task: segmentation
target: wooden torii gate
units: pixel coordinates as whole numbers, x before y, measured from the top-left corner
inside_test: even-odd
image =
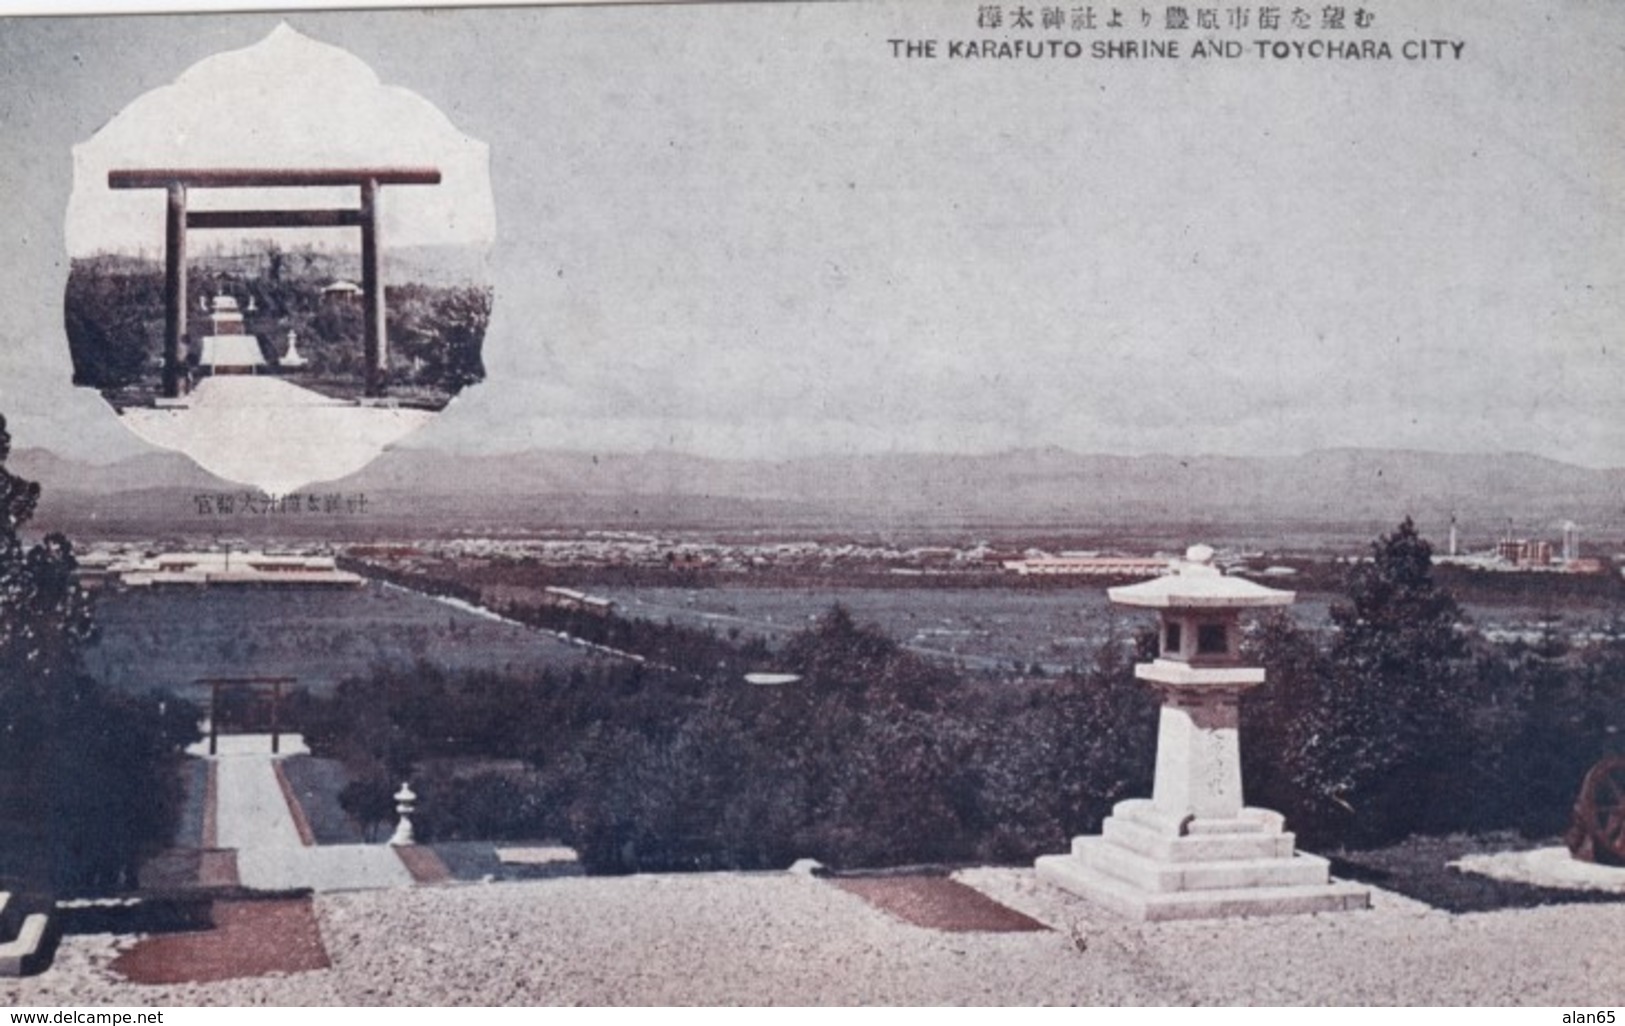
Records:
[[[181,391],[180,353],[187,326],[186,230],[190,229],[231,229],[357,227],[361,228],[366,396],[383,396],[387,359],[384,292],[380,278],[378,204],[382,185],[435,185],[442,180],[438,168],[380,167],[339,169],[131,169],[109,171],[108,181],[110,189],[167,189],[165,314],[166,324],[162,393],[165,398],[179,398]],[[357,208],[254,210],[187,211],[188,189],[200,188],[326,187],[355,185],[361,192]]]
[[[208,753],[212,756],[218,754],[218,745],[220,710],[220,694],[223,687],[246,688],[263,694],[262,689],[269,688],[271,697],[270,716],[271,754],[279,754],[281,733],[280,709],[285,687],[297,683],[297,678],[284,676],[237,676],[233,677],[208,677],[195,680],[194,685],[210,687]]]

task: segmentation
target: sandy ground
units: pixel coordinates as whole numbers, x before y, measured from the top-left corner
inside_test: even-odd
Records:
[[[329,398],[277,378],[260,376],[227,376],[204,378],[188,398],[188,406],[180,409],[128,409],[121,418],[132,431],[155,445],[185,453],[204,468],[227,480],[255,486],[270,494],[286,494],[312,482],[338,480],[364,467],[385,449],[427,423],[435,414],[419,410],[363,407]]]
[[[332,967],[316,971],[196,984],[136,985],[116,978],[109,964],[135,938],[98,935],[65,938],[52,970],[37,978],[0,982],[0,1001],[25,1005],[112,1003],[152,1005],[239,1004],[887,1004],[1457,1004],[1593,1006],[1618,1001],[1625,965],[1625,904],[1572,905],[1456,916],[1380,891],[1368,912],[1201,923],[1130,923],[1037,881],[1028,869],[979,869],[957,878],[1054,929],[1046,932],[952,933],[908,925],[826,881],[791,873],[663,875],[428,887],[317,895],[314,908]]]
[[[1550,847],[1533,850],[1468,855],[1450,864],[1466,872],[1479,873],[1493,878],[1541,886],[1625,894],[1625,868],[1603,865],[1576,860],[1566,847]]]
[[[883,910],[887,893],[903,914],[932,894],[899,893],[902,879],[834,882],[798,872],[590,877],[413,887],[400,859],[387,846],[304,847],[274,776],[266,738],[222,738],[218,783],[220,842],[237,850],[245,884],[314,887],[319,893],[291,911],[252,905],[211,933],[168,935],[155,944],[136,936],[88,935],[65,937],[52,968],[37,978],[0,981],[0,1002],[23,1006],[144,1005],[927,1004],[1523,1005],[1581,1007],[1617,1003],[1625,973],[1625,903],[1560,905],[1457,916],[1378,889],[1370,911],[1153,925],[1131,922],[1037,880],[1030,869],[986,868],[962,871],[954,878],[1005,908],[970,895],[956,904],[1006,932],[951,932],[933,915],[913,916],[917,926]],[[133,983],[119,971],[172,982],[196,961],[203,977],[269,965],[321,968],[199,982]],[[383,863],[351,864],[362,855]],[[304,747],[290,734],[288,751]]]

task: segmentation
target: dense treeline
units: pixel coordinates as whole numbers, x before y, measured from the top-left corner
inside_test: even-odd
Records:
[[[178,765],[184,745],[197,738],[198,709],[166,695],[128,696],[111,691],[83,672],[79,651],[94,634],[93,612],[87,595],[75,584],[73,551],[65,538],[55,534],[30,547],[17,535],[36,507],[40,488],[3,470],[11,442],[0,417],[0,889],[95,893],[133,884],[141,860],[168,842],[181,808]]]
[[[194,366],[197,340],[209,332],[206,305],[219,292],[234,296],[245,311],[245,330],[258,338],[264,359],[273,367],[286,349],[288,332],[296,332],[300,354],[308,361],[293,379],[308,387],[349,399],[361,394],[364,385],[362,304],[356,299],[324,296],[323,290],[345,270],[334,255],[310,248],[287,251],[268,241],[240,257],[198,261],[188,279],[187,299]],[[99,388],[114,404],[131,405],[150,399],[160,380],[164,339],[163,266],[156,261],[106,254],[72,261],[65,298],[65,321],[77,385]],[[484,377],[482,350],[492,299],[489,287],[408,283],[386,288],[386,334],[389,341],[389,376],[393,396],[438,405]]]
[[[908,652],[837,607],[776,653],[708,632],[565,609],[515,606],[505,613],[648,658],[641,666],[617,661],[566,675],[446,674],[429,665],[346,682],[331,701],[310,704],[306,730],[322,750],[345,758],[360,775],[345,803],[364,818],[390,819],[388,792],[409,776],[424,797],[419,823],[429,837],[560,836],[596,870],[774,867],[806,855],[843,866],[965,860],[1018,861],[1063,848],[1069,835],[1095,829],[1114,801],[1149,790],[1156,728],[1155,700],[1131,675],[1132,661],[1150,656],[1154,637],[1107,642],[1092,665],[1053,679],[995,680],[965,676]],[[1281,810],[1306,844],[1318,847],[1375,845],[1416,833],[1514,828],[1536,837],[1562,831],[1584,769],[1625,740],[1625,635],[1569,642],[1555,629],[1540,643],[1491,644],[1477,635],[1433,576],[1430,549],[1408,521],[1373,545],[1372,560],[1351,565],[1330,635],[1302,630],[1287,615],[1265,619],[1248,632],[1247,650],[1269,669],[1269,681],[1244,699],[1244,749],[1249,801]],[[792,685],[752,686],[742,676],[769,663],[803,678]],[[469,756],[511,761],[495,768],[470,768]]]
[[[306,700],[303,729],[320,752],[346,759],[361,779],[346,793],[347,808],[388,819],[387,789],[409,776],[423,798],[418,823],[427,837],[562,836],[597,870],[779,867],[802,855],[846,865],[970,859],[1006,861],[1056,847],[1074,830],[1096,824],[1114,801],[1149,786],[1156,709],[1148,693],[1132,681],[1126,653],[1078,675],[1014,688],[969,682],[858,625],[839,606],[777,654],[778,665],[803,676],[793,685],[751,685],[742,676],[753,660],[738,649],[703,675],[617,661],[565,675],[547,674],[517,680],[490,674],[447,675],[430,666],[345,682],[331,701]],[[662,627],[668,653],[717,652],[733,644],[704,632]],[[495,771],[471,777],[451,769],[454,758],[477,752],[493,759],[524,759],[530,772]],[[687,633],[691,644],[672,644],[672,635]]]
[[[1373,543],[1372,560],[1351,566],[1346,582],[1347,601],[1332,608],[1334,631],[1326,648],[1284,616],[1264,621],[1253,634],[1248,648],[1268,669],[1268,680],[1244,703],[1244,770],[1251,800],[1287,811],[1294,828],[1311,844],[1371,845],[1422,833],[1513,829],[1538,838],[1563,831],[1585,770],[1605,754],[1625,749],[1625,633],[1571,641],[1551,619],[1545,639],[1493,644],[1472,630],[1452,595],[1434,580],[1429,547],[1408,519],[1396,532]]]

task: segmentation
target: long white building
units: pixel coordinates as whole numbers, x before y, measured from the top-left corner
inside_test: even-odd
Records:
[[[125,587],[200,586],[361,587],[366,581],[361,575],[338,569],[332,556],[272,555],[251,551],[247,552],[187,552],[167,553],[127,563],[114,563],[107,568],[107,574]]]

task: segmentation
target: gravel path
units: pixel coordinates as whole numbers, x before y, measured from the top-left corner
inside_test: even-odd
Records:
[[[1625,974],[1625,904],[1555,906],[1455,916],[1379,890],[1371,912],[1206,923],[1132,924],[1037,881],[1028,869],[976,869],[956,878],[1054,928],[1046,932],[950,933],[908,925],[826,881],[793,874],[706,874],[564,879],[317,895],[315,912],[333,967],[319,971],[200,984],[142,986],[118,980],[108,963],[132,939],[98,935],[65,938],[53,969],[38,978],[0,982],[0,1001],[21,1005],[116,1004],[778,1004],[1464,1004],[1592,1006],[1616,1001]]]
[[[271,757],[267,754],[234,754],[217,759],[217,847],[238,849],[300,848],[302,843],[283,792],[272,769]]]
[[[291,813],[288,798],[274,770],[266,739],[266,751],[223,751],[217,762],[217,845],[236,850],[238,875],[244,885],[265,890],[280,890],[309,887],[319,891],[409,885],[413,878],[393,849],[383,844],[306,847]],[[303,748],[298,735],[290,735],[294,747]]]

